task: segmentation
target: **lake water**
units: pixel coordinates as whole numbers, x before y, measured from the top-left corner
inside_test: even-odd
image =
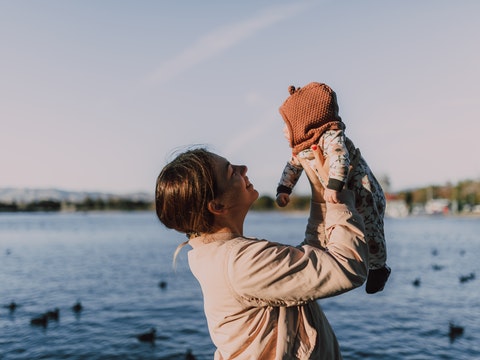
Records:
[[[189,348],[198,360],[212,358],[214,348],[209,337],[203,310],[201,291],[187,264],[187,246],[178,257],[176,272],[172,268],[172,254],[184,236],[162,227],[152,212],[134,213],[0,214],[0,360],[29,359],[70,359],[74,360],[119,359],[184,359]],[[345,359],[386,359],[390,360],[421,359],[480,359],[480,288],[478,284],[480,272],[480,218],[414,217],[385,220],[390,265],[394,271],[383,293],[367,296],[363,287],[337,297],[319,301],[336,332]],[[245,234],[296,245],[302,236],[306,220],[304,214],[266,213],[250,213],[246,222]],[[30,325],[30,319],[55,308],[61,309],[59,321],[50,321],[46,327]],[[135,336],[154,327],[157,331],[155,344],[142,343]],[[449,321],[461,325],[465,332],[453,340],[448,337]],[[84,308],[80,314],[73,313],[71,306],[80,300]],[[473,273],[478,277],[462,283],[459,278]],[[19,305],[12,313],[6,306],[13,301]],[[419,286],[412,285],[415,278],[420,280]],[[168,285],[164,288],[158,286],[162,280]]]

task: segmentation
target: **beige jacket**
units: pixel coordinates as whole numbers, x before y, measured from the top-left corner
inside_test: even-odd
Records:
[[[215,360],[226,359],[342,359],[334,332],[315,299],[338,295],[361,285],[366,278],[368,263],[368,250],[363,237],[363,223],[361,217],[355,212],[352,199],[350,206],[337,204],[313,204],[308,222],[305,241],[297,247],[289,246],[263,240],[242,237],[222,239],[206,243],[202,237],[190,239],[191,249],[188,254],[189,266],[201,285],[204,298],[204,308],[212,340],[217,348],[215,355]]]

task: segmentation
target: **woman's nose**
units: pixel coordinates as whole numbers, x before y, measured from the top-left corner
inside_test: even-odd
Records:
[[[248,169],[246,165],[239,165],[238,167],[241,174],[244,175],[247,173]]]

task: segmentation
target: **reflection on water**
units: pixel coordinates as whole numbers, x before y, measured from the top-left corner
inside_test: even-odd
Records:
[[[184,240],[184,236],[163,228],[152,213],[74,213],[70,214],[0,214],[0,221],[0,344],[0,359],[184,359],[189,348],[197,359],[211,359],[214,349],[208,334],[200,288],[188,269],[186,258],[188,247],[183,250],[178,258],[176,271],[172,271],[172,255],[177,245]],[[387,219],[386,228],[389,256],[388,263],[394,269],[384,292],[368,296],[362,288],[320,302],[338,336],[345,359],[480,359],[480,292],[478,284],[480,244],[480,220],[476,219],[428,217],[422,218]],[[304,214],[251,213],[247,219],[245,234],[292,244],[300,242],[306,221]],[[30,321],[59,308],[59,319],[49,318],[46,325],[32,326]],[[153,341],[139,341],[138,335],[148,333],[152,329],[156,330]],[[450,324],[464,330],[452,337]],[[76,312],[73,306],[80,302],[83,308]]]

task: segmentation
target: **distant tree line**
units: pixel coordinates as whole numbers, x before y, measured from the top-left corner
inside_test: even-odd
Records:
[[[152,202],[122,198],[111,198],[106,200],[98,198],[98,199],[87,198],[80,202],[70,202],[54,200],[41,200],[24,203],[20,203],[14,202],[10,203],[0,202],[0,212],[48,212],[71,211],[128,211],[149,210],[153,208]]]
[[[153,210],[154,206],[153,202],[123,198],[95,199],[86,197],[82,202],[70,202],[51,200],[41,200],[28,203],[18,203],[14,202],[10,203],[0,202],[0,212],[31,212],[40,211],[45,212],[68,211],[112,211],[112,210],[123,211]],[[480,204],[480,181],[466,180],[456,184],[434,185],[392,193],[387,193],[387,198],[401,199],[405,201],[408,207],[412,207],[417,204],[424,204],[431,199],[444,198],[456,203],[460,212],[463,208],[471,207]],[[310,195],[298,195],[292,194],[290,203],[287,207],[281,208],[276,205],[274,198],[268,195],[260,196],[252,207],[253,210],[262,211],[270,211],[274,210],[287,211],[301,211],[308,210],[310,202]]]
[[[287,207],[281,208],[276,204],[275,199],[267,195],[259,197],[256,202],[252,206],[252,210],[263,211],[279,210],[284,211],[303,211],[309,209],[310,201],[310,196],[294,195],[290,196],[290,202]]]
[[[448,183],[444,185],[432,185],[424,187],[401,191],[394,193],[387,193],[387,199],[399,199],[404,200],[410,209],[416,204],[424,205],[428,200],[441,198],[450,200],[451,202],[455,201],[458,207],[458,211],[480,204],[480,181],[469,180],[465,180],[454,184]],[[256,210],[284,210],[288,211],[295,210],[308,210],[310,202],[310,196],[294,195],[291,196],[291,201],[287,207],[283,208],[279,208],[276,204],[274,198],[268,196],[261,196],[254,204],[252,208]],[[388,182],[386,187],[388,188]]]
[[[476,205],[480,204],[480,181],[465,180],[459,182],[456,184],[447,183],[446,185],[435,185],[409,190],[399,192],[395,195],[400,199],[403,199],[409,208],[416,204],[425,204],[428,200],[441,198],[449,200],[456,203],[460,212],[465,208],[470,208]]]
[[[74,204],[76,211],[89,211],[96,210],[100,211],[107,210],[116,210],[129,211],[144,210],[148,210],[153,208],[152,202],[150,202],[139,200],[135,200],[124,198],[112,198],[107,200],[86,198],[83,202]]]

